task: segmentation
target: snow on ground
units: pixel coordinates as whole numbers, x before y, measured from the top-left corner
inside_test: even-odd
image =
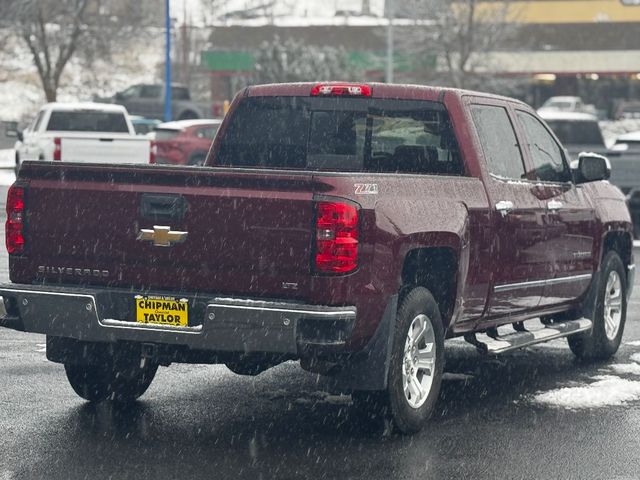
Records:
[[[608,374],[593,376],[588,380],[592,383],[582,384],[571,383],[567,386],[545,392],[540,392],[533,396],[533,403],[573,410],[596,408],[624,405],[631,402],[640,401],[640,381],[624,378],[615,375]],[[605,367],[607,371],[620,375],[627,375],[640,376],[640,353],[635,353],[630,356],[631,361],[636,363],[614,364]],[[640,342],[627,342],[639,347]]]
[[[11,149],[4,149],[0,151],[0,168],[13,168],[15,165],[15,150]]]
[[[623,374],[640,375],[640,364],[636,363],[629,363],[627,364],[614,364],[609,366],[609,369],[618,374]]]
[[[537,403],[550,406],[564,408],[572,410],[596,408],[623,405],[629,402],[640,400],[640,382],[616,377],[612,377],[603,379],[584,386],[572,387],[567,387],[549,391],[535,395],[534,400]]]

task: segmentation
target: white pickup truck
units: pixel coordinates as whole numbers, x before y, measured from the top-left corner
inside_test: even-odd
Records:
[[[38,161],[54,161],[88,163],[122,163],[149,164],[151,151],[150,142],[147,138],[136,135],[126,110],[123,106],[92,103],[50,103],[43,106],[29,127],[19,135],[19,141],[16,147],[16,172],[23,161],[31,160]]]

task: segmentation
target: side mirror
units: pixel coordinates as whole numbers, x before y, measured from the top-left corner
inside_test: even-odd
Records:
[[[24,136],[22,131],[16,130],[15,133],[17,135],[15,135],[18,141],[23,142],[24,140]]]
[[[611,172],[611,166],[609,160],[604,156],[593,153],[582,152],[579,155],[577,160],[571,162],[571,168],[574,174],[575,183],[578,184],[609,179]]]
[[[114,95],[114,97],[115,101],[120,102],[124,100],[124,95],[120,92],[119,92]]]

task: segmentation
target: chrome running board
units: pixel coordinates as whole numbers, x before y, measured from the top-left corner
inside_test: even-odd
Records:
[[[499,354],[540,343],[546,342],[551,340],[568,336],[573,334],[590,330],[592,327],[592,321],[585,318],[553,324],[534,330],[527,330],[517,331],[503,335],[491,336],[485,333],[481,334],[469,334],[465,335],[465,340],[475,346],[481,353],[488,354]]]

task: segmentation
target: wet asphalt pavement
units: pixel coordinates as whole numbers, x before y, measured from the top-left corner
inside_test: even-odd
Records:
[[[131,409],[119,410],[106,403],[93,407],[76,396],[67,383],[62,366],[45,361],[44,336],[0,330],[0,480],[27,479],[253,479],[467,479],[640,479],[640,402],[582,410],[570,410],[535,403],[534,395],[559,388],[593,383],[594,377],[611,374],[612,365],[633,363],[630,358],[640,350],[640,288],[636,284],[636,294],[630,303],[623,345],[615,358],[602,364],[584,365],[577,363],[563,340],[494,358],[482,357],[461,341],[448,342],[446,376],[436,414],[424,431],[412,437],[385,434],[383,425],[369,422],[350,405],[350,397],[324,394],[322,381],[289,362],[253,378],[234,375],[223,366],[197,366],[177,365],[161,369],[149,390]],[[2,248],[0,280],[7,281],[6,254]],[[620,378],[640,383],[640,375],[617,374]],[[0,187],[3,213],[7,187]]]

